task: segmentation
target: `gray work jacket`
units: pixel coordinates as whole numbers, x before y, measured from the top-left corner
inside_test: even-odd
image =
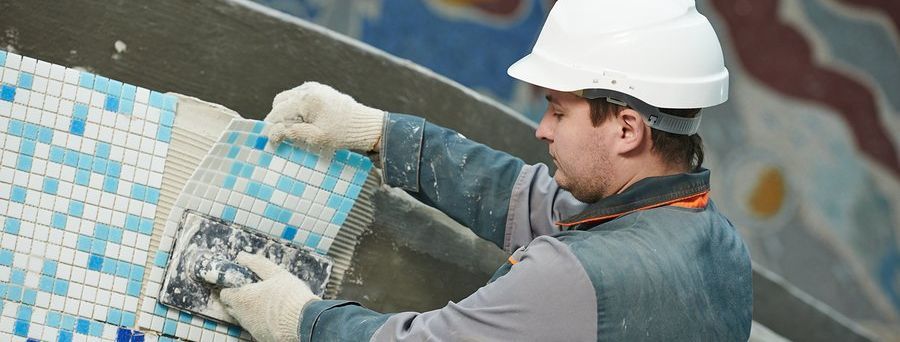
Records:
[[[471,141],[453,131],[433,125],[420,118],[396,113],[387,115],[381,153],[385,183],[402,188],[421,201],[438,208],[479,235],[511,253],[509,261],[499,269],[489,283],[465,299],[434,311],[382,314],[348,301],[331,300],[315,301],[304,307],[298,327],[302,341],[426,340],[431,341],[587,341],[591,340],[710,341],[747,341],[751,324],[751,269],[748,251],[735,229],[708,198],[709,171],[701,169],[696,172],[642,180],[620,193],[589,205],[579,202],[556,184],[545,165],[525,165],[521,160]]]

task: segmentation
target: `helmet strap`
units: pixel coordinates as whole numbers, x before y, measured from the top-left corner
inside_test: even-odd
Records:
[[[578,96],[589,99],[605,98],[606,102],[622,106],[626,106],[636,110],[640,113],[646,123],[652,128],[669,133],[683,135],[692,135],[698,133],[702,114],[698,113],[695,117],[681,117],[661,112],[657,107],[646,103],[630,95],[612,90],[604,89],[585,89],[572,92]]]

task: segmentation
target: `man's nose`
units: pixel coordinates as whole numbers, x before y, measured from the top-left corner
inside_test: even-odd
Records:
[[[550,143],[553,141],[553,131],[552,114],[550,111],[546,111],[535,133],[535,137],[540,140]]]

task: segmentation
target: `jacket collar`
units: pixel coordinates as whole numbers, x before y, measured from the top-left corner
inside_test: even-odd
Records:
[[[636,211],[668,205],[695,208],[704,208],[708,200],[710,170],[700,168],[693,172],[667,176],[645,178],[632,185],[620,193],[604,198],[597,202],[590,204],[583,212],[556,223],[566,229],[571,229],[583,224],[589,224],[593,226]]]

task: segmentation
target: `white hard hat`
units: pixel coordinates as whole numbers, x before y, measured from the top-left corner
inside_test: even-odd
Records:
[[[658,112],[658,108],[703,108],[723,103],[728,98],[728,75],[719,41],[709,21],[697,11],[693,0],[558,0],[551,10],[531,53],[509,67],[508,74],[517,79],[542,87],[559,91],[572,91],[589,98],[605,97],[624,102],[641,112],[654,128],[679,134],[694,134],[699,126],[699,118],[682,118]]]

